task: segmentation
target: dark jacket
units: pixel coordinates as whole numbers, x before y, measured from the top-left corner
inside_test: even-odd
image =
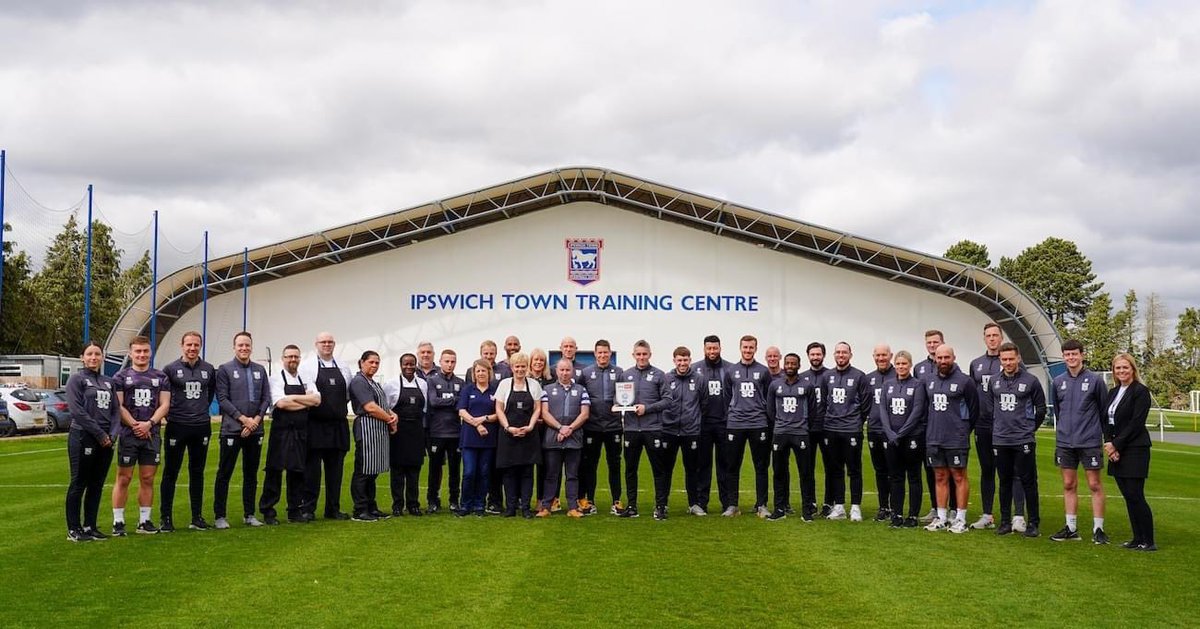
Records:
[[[271,398],[267,372],[263,366],[253,361],[244,366],[234,359],[217,367],[215,394],[222,414],[220,436],[240,436],[243,426],[237,419],[241,415],[252,417],[265,415],[270,406]],[[264,427],[260,423],[253,435],[262,436]],[[255,390],[257,399],[251,399],[250,388]]]
[[[1114,415],[1109,419],[1107,411],[1120,390],[1119,386],[1114,386],[1109,392],[1104,411],[1105,418],[1103,429],[1105,441],[1113,444],[1118,453],[1122,453],[1128,448],[1151,447],[1151,439],[1145,425],[1151,405],[1150,393],[1147,387],[1139,382],[1134,382],[1129,387],[1117,407]]]

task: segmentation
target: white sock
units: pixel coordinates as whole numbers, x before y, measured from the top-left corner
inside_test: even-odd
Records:
[[[1103,517],[1094,518],[1093,531],[1103,529],[1104,519]]]
[[[139,507],[139,514],[140,518],[139,523],[148,521],[151,517],[151,513],[152,507]]]
[[[1077,516],[1074,514],[1066,514],[1066,525],[1069,530],[1073,532],[1077,531]]]
[[[123,524],[125,521],[124,508],[113,508],[113,520],[114,524]]]
[[[966,509],[958,509],[956,513],[956,520],[962,522],[966,522],[966,513],[967,513]]]
[[[937,516],[939,520],[945,520],[947,513],[947,508],[937,508]]]

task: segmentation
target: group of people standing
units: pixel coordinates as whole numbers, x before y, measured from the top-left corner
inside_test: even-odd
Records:
[[[173,500],[184,457],[188,458],[192,529],[230,528],[226,505],[230,481],[241,458],[243,523],[250,527],[280,524],[277,507],[286,481],[287,519],[300,524],[314,520],[324,487],[323,517],[363,521],[440,512],[443,468],[448,468],[448,508],[456,515],[546,517],[564,507],[573,519],[598,513],[599,460],[606,460],[612,515],[639,517],[639,469],[644,450],[653,476],[654,519],[666,519],[675,465],[681,457],[689,515],[707,516],[715,475],[721,516],[739,516],[740,478],[747,445],[755,475],[755,514],[771,522],[791,516],[791,459],[795,457],[803,519],[862,520],[864,442],[875,472],[879,507],[874,519],[902,528],[965,532],[972,528],[1037,538],[1040,526],[1035,434],[1047,415],[1046,396],[1039,380],[1024,369],[1017,346],[1004,341],[998,324],[984,328],[985,352],[963,372],[941,331],[926,332],[924,361],[880,344],[872,352],[875,369],[867,374],[853,366],[850,344],[836,343],[833,368],[825,367],[826,345],[809,343],[804,358],[769,347],[759,363],[757,338],[740,338],[738,362],[725,361],[718,336],[704,337],[702,358],[694,362],[688,347],[675,347],[669,372],[653,366],[648,342],[634,343],[631,368],[617,368],[609,341],[595,341],[592,365],[579,362],[575,339],[564,338],[553,366],[542,349],[523,354],[519,338],[507,337],[501,362],[495,342],[485,341],[462,379],[455,350],[443,349],[436,362],[431,342],[400,356],[400,377],[380,384],[378,352],[363,352],[353,372],[334,357],[336,342],[328,332],[317,335],[314,354],[305,362],[297,345],[284,347],[280,372],[272,374],[250,359],[254,342],[247,331],[234,336],[234,359],[215,368],[198,357],[203,340],[197,331],[183,334],[180,358],[159,371],[150,366],[150,342],[141,336],[130,342],[130,365],[110,378],[102,374],[103,348],[92,342],[83,351],[84,368],[68,382],[67,395],[73,421],[68,443],[71,477],[67,497],[68,540],[87,541],[107,538],[97,527],[100,496],[115,449],[119,472],[112,491],[113,535],[126,535],[124,508],[135,465],[139,470],[139,534],[175,531]],[[1113,358],[1114,390],[1083,366],[1083,345],[1069,340],[1062,347],[1067,371],[1053,380],[1049,393],[1057,417],[1055,462],[1062,471],[1067,523],[1051,540],[1077,540],[1077,469],[1083,466],[1092,496],[1094,543],[1106,543],[1101,468],[1105,461],[1126,500],[1133,532],[1127,548],[1155,551],[1152,515],[1143,495],[1151,449],[1144,423],[1151,402],[1130,355]],[[212,431],[207,409],[216,398],[222,416],[212,526],[202,516],[205,464]],[[968,527],[970,436],[979,461],[983,515]],[[349,514],[340,505],[344,459],[355,443]],[[161,487],[161,526],[151,520],[154,480],[161,455],[166,461]],[[384,512],[377,501],[377,476],[390,471],[391,512]],[[256,486],[268,413],[271,417],[261,497]],[[819,453],[824,471],[823,505],[816,502],[815,469]],[[419,476],[429,457],[425,510],[420,506]],[[933,508],[919,519],[925,483]],[[768,509],[768,473],[774,471],[774,506]],[[998,478],[1000,521],[992,515]],[[618,388],[633,395],[618,404]]]

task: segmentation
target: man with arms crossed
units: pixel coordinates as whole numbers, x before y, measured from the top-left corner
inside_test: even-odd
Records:
[[[188,490],[191,510],[190,529],[205,530],[210,526],[202,518],[205,467],[212,430],[209,412],[215,393],[215,367],[199,358],[203,340],[199,332],[187,331],[181,339],[181,358],[166,366],[164,372],[170,385],[171,401],[165,430],[164,471],[160,486],[162,523],[160,532],[173,532],[173,504],[176,486],[186,452],[188,458],[189,480]]]
[[[321,400],[314,383],[302,381],[297,373],[301,356],[299,346],[289,344],[283,348],[282,357],[283,369],[269,378],[272,424],[268,442],[262,494],[259,505],[266,525],[278,525],[279,521],[275,507],[280,500],[285,474],[287,489],[287,512],[289,521],[296,523],[307,523],[313,518],[303,510],[307,449],[308,415],[310,409],[319,406]]]
[[[120,422],[116,432],[118,471],[112,491],[112,501],[114,517],[113,535],[120,537],[126,535],[124,509],[134,466],[138,466],[139,478],[138,502],[139,506],[139,523],[135,532],[142,534],[157,534],[159,530],[151,519],[154,479],[160,459],[160,427],[168,414],[170,405],[170,389],[164,373],[151,367],[151,348],[149,338],[138,336],[130,341],[131,366],[117,372],[113,377]]]
[[[1105,459],[1102,449],[1103,440],[1100,415],[1105,412],[1108,392],[1103,378],[1083,366],[1084,346],[1078,340],[1069,340],[1062,344],[1062,355],[1068,371],[1053,380],[1050,396],[1057,417],[1055,463],[1062,471],[1066,521],[1066,525],[1049,538],[1054,541],[1077,541],[1081,539],[1077,531],[1078,485],[1077,468],[1082,463],[1090,489],[1093,517],[1093,532],[1092,539],[1095,544],[1108,544],[1109,539],[1103,528],[1105,509],[1105,497],[1100,472]]]
[[[966,474],[968,460],[970,430],[977,420],[979,410],[978,393],[973,381],[955,364],[955,352],[951,346],[943,344],[934,352],[938,372],[931,378],[926,378],[928,413],[926,441],[926,460],[935,473],[937,516],[925,529],[931,531],[948,529],[953,533],[967,533],[966,507],[968,503],[969,483]],[[947,508],[952,476],[958,505],[951,523],[947,522]]]

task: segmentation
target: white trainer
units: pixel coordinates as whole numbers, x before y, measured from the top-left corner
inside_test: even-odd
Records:
[[[969,529],[964,520],[955,519],[950,525],[949,530],[951,533],[960,534],[968,532]]]
[[[830,513],[827,517],[828,520],[842,520],[846,519],[846,512],[843,504],[835,504],[832,509]]]
[[[767,507],[763,505],[759,505],[755,511],[756,515],[760,518],[765,518],[771,515],[771,511]]]
[[[1012,528],[1014,532],[1019,533],[1024,533],[1027,527],[1025,518],[1022,516],[1014,516],[1011,523]]]
[[[260,527],[264,524],[254,516],[252,515],[244,518],[244,525],[251,527]]]
[[[932,522],[937,519],[937,513],[936,508],[931,508],[929,512],[923,516],[919,517],[919,521],[923,523],[928,523]]]
[[[693,505],[689,508],[689,512],[691,515],[703,517],[703,516],[707,516],[707,512],[703,508],[698,505]]]
[[[860,505],[852,505],[850,512],[850,521],[855,522],[861,522],[863,519]]]
[[[216,519],[214,523],[214,528],[220,530],[225,530],[230,528],[230,525],[227,519],[223,517]]]
[[[924,527],[926,531],[939,531],[947,529],[947,524],[944,519],[935,517],[929,524]]]
[[[991,529],[995,526],[993,514],[983,514],[977,521],[970,526],[970,528],[978,530]]]

